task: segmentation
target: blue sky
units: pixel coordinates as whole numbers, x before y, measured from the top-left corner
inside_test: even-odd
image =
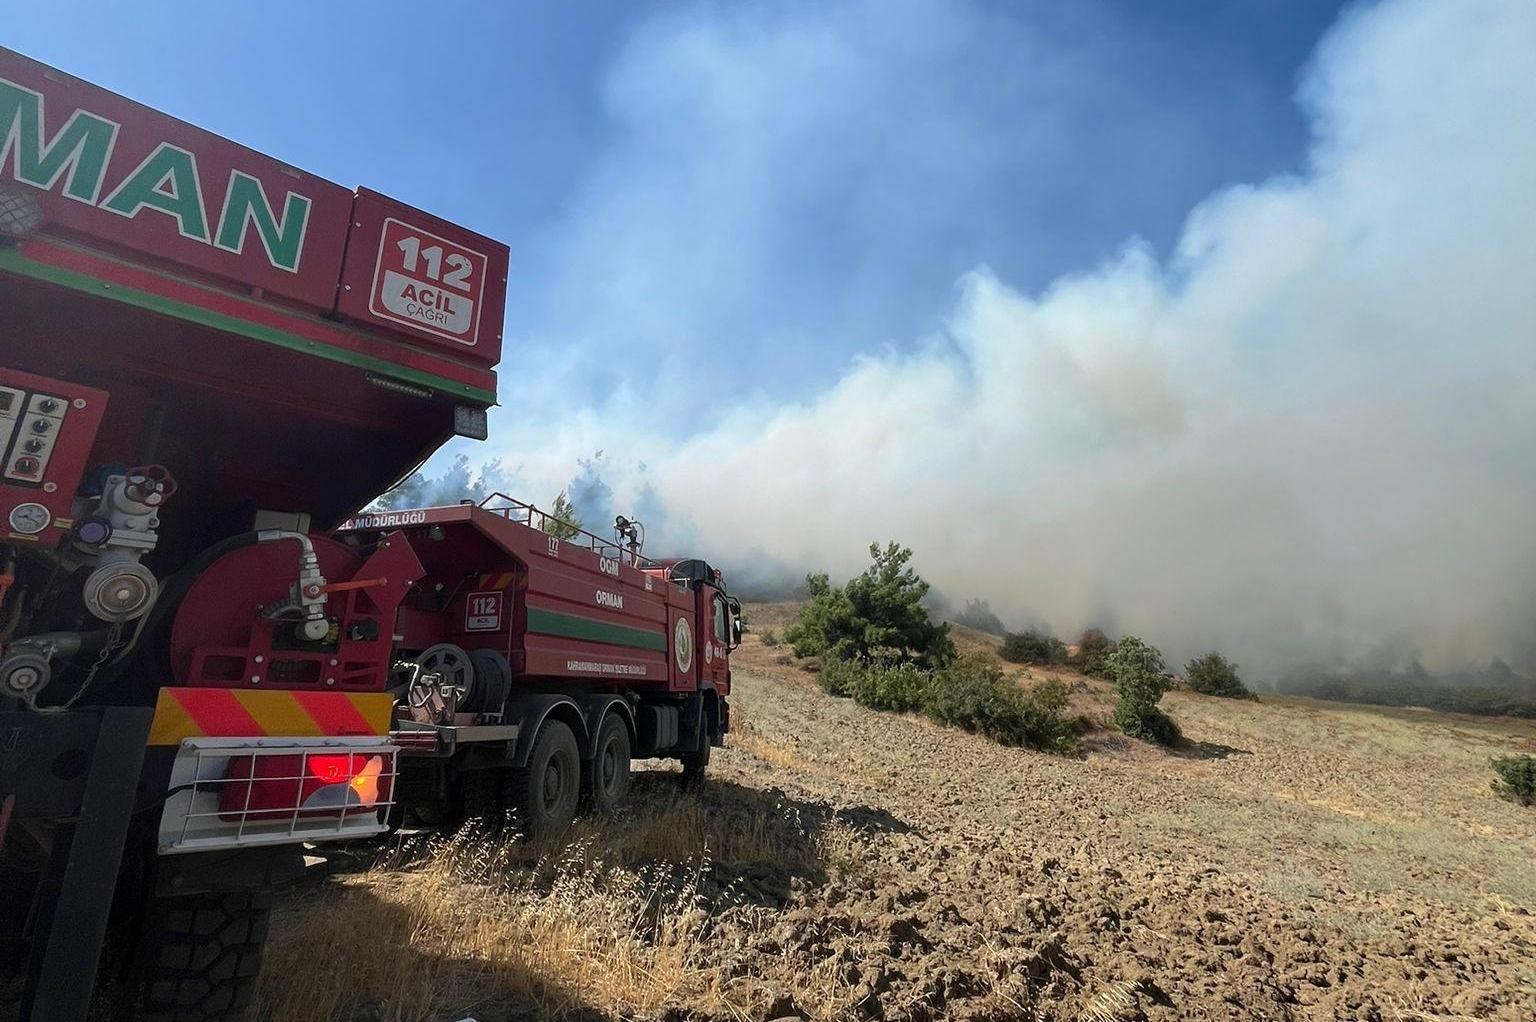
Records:
[[[1166,252],[1191,207],[1219,186],[1300,168],[1307,127],[1292,97],[1298,70],[1339,7],[1335,0],[1087,0],[1071,3],[865,1],[848,3],[469,3],[430,11],[407,3],[73,4],[67,25],[43,4],[10,12],[3,41],[23,52],[348,185],[366,184],[506,240],[514,250],[503,393],[520,404],[530,383],[591,406],[704,387],[714,402],[688,402],[679,428],[701,426],[734,396],[782,400],[831,383],[858,354],[913,345],[941,326],[961,275],[981,264],[1025,289],[1097,263],[1132,236]]]

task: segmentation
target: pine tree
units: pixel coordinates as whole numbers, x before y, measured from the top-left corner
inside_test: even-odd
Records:
[[[908,564],[913,552],[892,541],[882,549],[877,543],[870,546],[872,565],[841,588],[832,587],[826,574],[811,575],[806,579],[811,598],[786,634],[797,655],[865,659],[880,657],[932,667],[951,661],[956,653],[946,625],[933,623],[922,603],[930,588]]]
[[[561,490],[556,496],[551,511],[542,519],[541,528],[543,532],[558,539],[569,539],[577,535],[583,527],[573,502],[569,498],[567,490]]]

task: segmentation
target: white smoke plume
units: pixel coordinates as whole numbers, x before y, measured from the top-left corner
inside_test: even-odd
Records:
[[[1142,635],[1175,657],[1217,647],[1260,673],[1305,660],[1353,660],[1400,648],[1435,668],[1504,659],[1524,669],[1536,663],[1536,64],[1536,3],[1406,0],[1354,11],[1331,31],[1304,77],[1299,96],[1314,128],[1303,173],[1219,192],[1192,211],[1174,255],[1164,263],[1134,239],[1108,264],[1025,295],[982,266],[964,278],[948,327],[915,353],[866,356],[827,391],[785,408],[743,407],[660,458],[635,441],[660,501],[727,570],[757,549],[795,566],[847,574],[861,569],[870,540],[894,538],[914,548],[921,573],[955,598],[985,597],[1006,621],[1041,621],[1067,637],[1090,624]],[[576,451],[615,444],[590,432],[568,442]]]

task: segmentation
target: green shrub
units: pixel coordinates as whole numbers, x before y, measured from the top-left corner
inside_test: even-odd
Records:
[[[1072,724],[1060,716],[1067,703],[1067,688],[1058,681],[1043,682],[1027,693],[988,659],[967,656],[938,669],[926,670],[912,663],[889,660],[828,659],[818,676],[822,689],[832,695],[850,697],[863,706],[889,712],[921,712],[934,719],[992,739],[1002,744],[1070,754],[1078,750],[1078,740]]]
[[[980,657],[964,657],[933,673],[929,689],[929,713],[934,719],[987,737],[1004,745],[1029,747],[1063,753],[1074,753],[1078,747],[1077,737],[1070,723],[1061,717],[1060,710],[1064,703],[1052,705],[1059,693],[1052,691],[1043,699],[1022,690],[993,663]]]
[[[1129,736],[1167,746],[1175,745],[1183,736],[1176,722],[1160,709],[1156,708],[1138,710],[1122,701],[1117,705],[1112,718],[1114,725]]]
[[[1218,653],[1213,651],[1189,661],[1186,666],[1186,676],[1191,689],[1202,694],[1226,698],[1257,699],[1240,680],[1237,665],[1230,662]]]
[[[851,697],[858,682],[858,675],[864,668],[858,661],[832,658],[825,662],[818,674],[819,686],[828,694],[839,697]]]
[[[921,602],[931,588],[908,565],[912,551],[893,542],[881,549],[877,543],[870,546],[872,565],[841,588],[833,587],[824,572],[806,577],[811,600],[802,607],[799,618],[784,632],[797,657],[822,656],[844,659],[892,658],[932,669],[953,659],[956,651],[945,624],[934,624]]]
[[[1065,711],[1070,701],[1070,690],[1066,683],[1056,678],[1048,678],[1037,683],[1029,689],[1029,695],[1043,706],[1058,714]]]
[[[1179,728],[1157,706],[1159,700],[1171,686],[1161,652],[1134,636],[1125,636],[1117,642],[1107,657],[1107,669],[1120,697],[1114,713],[1114,723],[1126,734],[1170,746],[1180,738]]]
[[[1444,712],[1499,716],[1515,716],[1536,720],[1536,680],[1491,668],[1481,672],[1467,672],[1437,677],[1418,670],[1377,673],[1318,673],[1311,669],[1293,673],[1281,678],[1277,686],[1279,690],[1320,699],[1394,706],[1420,706]]]
[[[1516,755],[1494,758],[1492,765],[1498,777],[1492,782],[1492,789],[1501,797],[1522,805],[1536,806],[1536,755]]]
[[[858,674],[852,693],[854,699],[861,704],[873,709],[896,713],[921,712],[926,708],[932,675],[914,664],[898,662],[872,662],[863,666]]]
[[[890,712],[922,712],[927,704],[927,695],[931,674],[913,664],[890,660],[880,661],[833,659],[827,661],[818,676],[822,689],[832,695],[851,698],[869,708]]]
[[[1003,659],[1016,663],[1042,665],[1052,665],[1065,663],[1067,659],[1067,648],[1062,641],[1053,636],[1032,629],[1021,633],[1006,633],[1000,652]]]
[[[1114,650],[1114,643],[1098,628],[1091,627],[1084,630],[1079,640],[1077,653],[1072,662],[1082,674],[1104,678],[1108,678],[1108,655]]]

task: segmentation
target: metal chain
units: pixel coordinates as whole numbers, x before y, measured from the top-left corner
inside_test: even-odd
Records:
[[[57,706],[38,706],[32,693],[25,694],[22,698],[30,710],[43,715],[63,713],[69,710],[84,694],[93,682],[98,672],[111,658],[119,644],[125,623],[119,621],[112,624],[97,659],[76,691],[65,703]]]

